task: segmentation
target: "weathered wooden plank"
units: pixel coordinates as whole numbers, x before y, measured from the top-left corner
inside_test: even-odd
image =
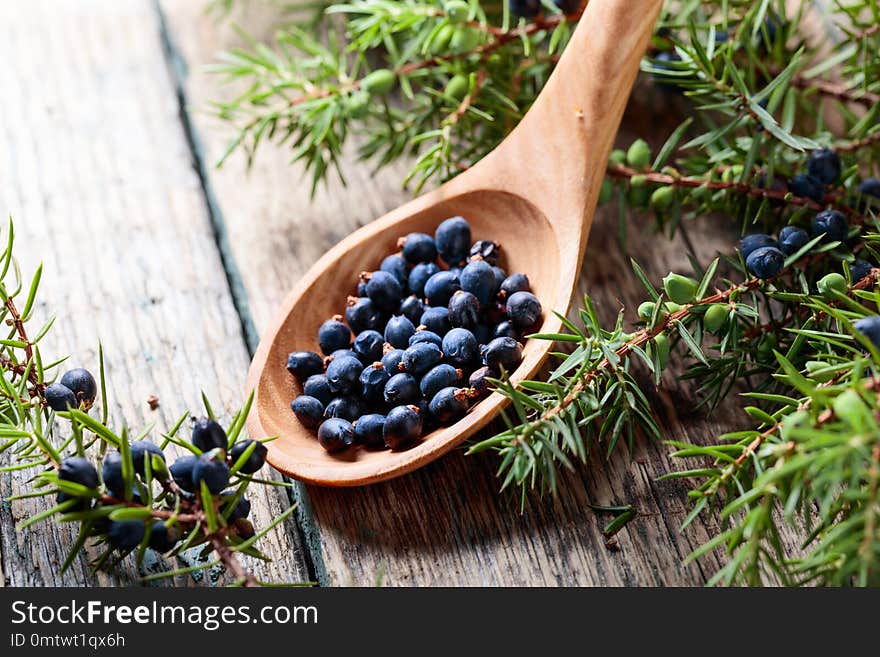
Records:
[[[199,393],[204,390],[226,417],[239,405],[248,358],[242,331],[213,235],[208,210],[180,117],[180,109],[163,51],[157,10],[150,0],[31,0],[0,3],[0,21],[5,27],[0,53],[5,65],[0,67],[2,154],[0,158],[0,208],[17,218],[18,254],[27,274],[42,260],[45,266],[38,318],[57,311],[58,320],[44,347],[45,354],[73,354],[72,362],[96,370],[96,341],[104,341],[112,415],[118,425],[125,421],[137,430],[150,420],[169,428],[185,409],[200,410]],[[16,524],[48,506],[46,500],[4,502],[0,512],[4,581],[13,585],[136,584],[138,575],[129,563],[121,574],[91,576],[85,556],[63,576],[57,571],[74,536],[73,528],[44,524],[19,533]],[[293,520],[267,538],[261,547],[276,562],[250,564],[261,579],[298,582],[308,578]],[[256,487],[252,499],[256,525],[265,526],[289,505],[285,489]],[[27,489],[26,472],[0,476],[0,494],[4,498]],[[145,401],[150,394],[158,394],[161,406],[150,412]],[[193,583],[188,578],[174,581],[178,586]]]
[[[588,466],[566,475],[560,498],[540,501],[530,497],[521,516],[516,501],[497,493],[494,457],[465,457],[459,452],[401,479],[356,490],[309,488],[328,583],[367,585],[379,579],[390,585],[520,585],[524,584],[645,585],[701,584],[719,563],[711,559],[685,568],[680,560],[715,530],[712,519],[698,521],[683,535],[677,529],[687,510],[684,485],[655,480],[672,468],[665,445],[640,442],[632,461],[621,451],[605,461],[601,454]],[[404,165],[371,176],[366,166],[348,165],[349,186],[345,189],[333,184],[310,203],[307,182],[298,168],[287,166],[287,153],[264,147],[248,175],[240,157],[210,175],[257,329],[263,327],[292,283],[336,240],[407,198],[397,187]],[[221,49],[239,44],[228,25],[205,22],[198,7],[184,0],[161,0],[172,41],[190,70],[183,82],[192,118],[209,162],[217,160],[230,137],[230,131],[197,110],[223,93],[214,80],[198,72]],[[597,221],[585,262],[583,281],[610,322],[621,302],[629,306],[643,298],[628,270],[628,259],[617,243],[614,210],[604,210]],[[657,396],[657,414],[669,438],[699,441],[736,425],[735,402],[709,416],[680,416],[694,394],[669,375]],[[669,242],[644,229],[645,218],[631,217],[629,251],[636,255],[655,279],[672,269],[687,269],[685,239]],[[596,515],[587,504],[633,503],[643,514],[616,536],[620,552],[607,551],[600,530],[606,519]],[[696,223],[689,236],[704,258],[731,241],[710,219]],[[639,109],[637,127],[661,124],[668,115],[667,98],[655,98],[654,106]],[[257,37],[269,36],[267,15],[254,8],[236,20]],[[623,144],[632,138],[632,131],[620,136]]]

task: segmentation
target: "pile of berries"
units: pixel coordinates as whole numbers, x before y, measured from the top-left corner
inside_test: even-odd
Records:
[[[123,552],[133,550],[145,542],[150,548],[163,553],[173,549],[185,531],[193,526],[176,518],[178,506],[181,514],[193,513],[205,504],[200,495],[203,483],[212,497],[210,503],[214,504],[227,526],[233,526],[240,537],[247,538],[254,534],[253,528],[247,520],[250,510],[250,501],[230,488],[230,479],[235,473],[254,474],[265,464],[267,449],[263,443],[248,439],[237,441],[230,447],[226,433],[215,420],[203,418],[196,421],[192,433],[193,453],[179,458],[167,468],[165,454],[160,447],[146,440],[138,440],[130,443],[128,451],[129,463],[125,465],[125,457],[121,451],[109,451],[103,459],[100,477],[98,471],[87,458],[79,456],[66,457],[60,464],[57,473],[57,503],[75,502],[67,505],[67,513],[97,511],[92,516],[99,518],[92,528],[95,535],[106,535],[109,545]],[[168,511],[162,514],[151,513],[140,519],[111,519],[112,510],[128,507],[145,507],[149,498],[153,500],[153,510]],[[154,480],[163,486],[159,495],[148,495]],[[127,486],[124,473],[127,469],[132,474]]]
[[[49,407],[56,411],[66,411],[72,408],[88,410],[94,403],[97,393],[97,384],[95,378],[87,369],[77,368],[67,371],[60,380],[47,386],[44,393],[44,397]]]
[[[453,423],[463,417],[473,401],[488,392],[488,378],[514,371],[521,361],[523,335],[541,323],[542,309],[525,274],[508,274],[499,266],[500,244],[489,240],[471,241],[471,227],[463,217],[452,217],[439,224],[434,235],[413,232],[399,241],[400,252],[387,256],[376,271],[362,273],[356,296],[349,297],[345,316],[337,315],[323,323],[318,332],[318,343],[325,357],[309,351],[291,352],[286,367],[299,382],[303,393],[291,402],[292,411],[306,428],[317,431],[319,443],[330,453],[358,444],[368,448],[402,448],[412,444],[433,426]]]

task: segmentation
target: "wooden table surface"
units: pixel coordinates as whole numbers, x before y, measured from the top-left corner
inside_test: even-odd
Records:
[[[221,50],[241,43],[229,23],[210,20],[197,0],[10,0],[0,4],[4,37],[0,42],[0,211],[15,217],[20,261],[26,276],[45,263],[38,316],[59,316],[43,353],[72,354],[70,363],[96,370],[99,338],[106,355],[112,418],[137,430],[152,420],[165,429],[186,409],[197,409],[203,389],[227,418],[241,403],[245,373],[258,336],[286,291],[331,244],[409,197],[400,188],[405,162],[374,174],[368,165],[349,164],[347,188],[332,181],[310,202],[308,181],[283,150],[264,146],[249,173],[238,155],[218,170],[214,166],[230,138],[229,128],[211,117],[204,105],[225,92],[202,70]],[[357,489],[255,487],[252,499],[255,525],[263,526],[294,502],[298,511],[263,540],[262,548],[274,561],[249,564],[261,579],[289,582],[310,580],[326,585],[701,585],[718,568],[719,553],[685,566],[682,558],[718,530],[714,517],[700,518],[682,533],[678,528],[688,511],[685,483],[656,480],[675,467],[666,445],[641,439],[632,458],[620,450],[607,459],[598,451],[591,463],[563,476],[557,498],[529,497],[522,515],[515,495],[499,494],[493,455],[467,457],[459,451],[399,480]],[[687,251],[692,247],[704,263],[735,239],[722,220],[690,221],[674,241],[654,234],[648,216],[629,216],[627,250],[618,244],[616,209],[605,208],[597,216],[580,280],[610,322],[622,303],[630,309],[642,296],[627,263],[633,254],[656,281],[671,269],[687,270]],[[58,568],[74,538],[74,527],[45,523],[19,533],[16,524],[47,507],[46,498],[5,501],[28,487],[26,472],[0,474],[0,583],[17,586],[138,584],[138,573],[130,562],[116,573],[91,575],[86,553],[62,576]],[[690,412],[697,395],[669,373],[658,391],[647,389],[667,439],[700,441],[744,425],[734,399],[708,416]],[[632,102],[618,141],[627,145],[640,125],[659,126],[652,138],[662,140],[670,125],[670,98],[647,88]],[[640,515],[615,536],[618,550],[608,550],[600,530],[609,518],[591,511],[590,504],[634,504]],[[269,17],[255,4],[236,20],[257,37],[271,34]],[[183,565],[155,559],[144,567],[150,573]],[[195,586],[202,578],[181,577],[165,583]],[[161,406],[151,412],[145,399],[157,394]]]

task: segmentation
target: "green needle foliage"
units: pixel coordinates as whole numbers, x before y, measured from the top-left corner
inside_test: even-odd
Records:
[[[142,565],[153,533],[161,522],[172,547],[168,548],[167,557],[184,559],[184,552],[195,550],[185,561],[194,565],[150,575],[147,580],[203,571],[220,565],[228,571],[234,584],[252,586],[260,583],[244,569],[240,555],[267,559],[254,544],[295,510],[291,507],[258,533],[242,513],[232,514],[251,485],[285,485],[255,479],[239,470],[258,445],[253,442],[230,467],[231,479],[225,495],[191,494],[181,490],[170,475],[164,459],[155,454],[143,462],[143,474],[136,473],[130,446],[133,441],[146,439],[154,430],[152,423],[132,437],[127,427],[115,428],[109,418],[103,352],[99,347],[99,414],[86,406],[57,413],[49,408],[45,394],[65,359],[45,362],[39,345],[53,325],[54,317],[39,328],[30,324],[40,281],[41,267],[26,286],[13,252],[14,230],[10,219],[4,250],[0,254],[0,322],[10,327],[0,344],[0,453],[5,463],[0,472],[28,472],[33,490],[5,500],[51,496],[56,502],[46,510],[31,516],[19,525],[19,531],[48,519],[79,524],[79,534],[62,566],[62,572],[71,566],[88,542],[100,548],[92,568],[110,570],[133,552],[138,566]],[[122,457],[123,494],[114,493],[102,482],[95,489],[59,477],[59,466],[69,457],[86,457],[101,471],[101,458],[109,451],[118,451]],[[130,549],[118,549],[109,544],[108,535],[111,521],[138,521],[146,527],[139,545]],[[191,413],[187,412],[156,443],[163,450],[172,443],[201,456],[199,449],[180,436]],[[233,417],[226,430],[229,451],[243,436],[244,423],[251,404],[251,399]],[[205,398],[205,413],[213,419],[213,411]]]

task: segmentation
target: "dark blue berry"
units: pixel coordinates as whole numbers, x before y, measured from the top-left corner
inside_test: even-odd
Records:
[[[295,376],[298,380],[303,381],[312,375],[323,373],[323,359],[316,353],[309,351],[298,351],[289,354],[287,362],[287,368],[289,372]]]
[[[228,509],[227,505],[231,503],[231,500],[235,498],[237,494],[235,491],[228,491],[221,494],[221,499],[223,506],[221,510],[224,514],[228,513],[227,518],[228,522],[234,522],[239,519],[247,518],[251,510],[251,504],[249,500],[243,496],[239,498],[235,505],[232,509]]]
[[[158,456],[162,461],[166,460],[163,452],[160,447],[146,440],[139,440],[130,443],[130,451],[134,469],[141,477],[145,477],[145,458],[149,458],[153,455]],[[226,448],[225,441],[222,448]],[[225,432],[223,436],[225,440]]]
[[[863,279],[870,274],[873,267],[871,263],[864,259],[856,258],[853,262],[849,263],[849,269],[852,281],[855,283]]]
[[[429,235],[422,233],[409,233],[399,244],[402,248],[403,257],[410,263],[415,264],[431,262],[437,258],[437,249],[433,238]]]
[[[334,357],[327,367],[326,375],[331,388],[335,394],[346,394],[355,390],[357,385],[360,374],[363,369],[363,365],[358,358],[351,356]]]
[[[177,543],[176,528],[170,528],[161,520],[155,520],[151,525],[148,543],[149,547],[155,551],[161,553],[165,553],[171,550]]]
[[[391,375],[400,371],[399,366],[402,361],[404,350],[402,349],[391,349],[386,351],[381,360],[381,362],[387,372]]]
[[[384,340],[395,348],[404,349],[408,346],[410,337],[415,333],[415,325],[411,320],[401,315],[392,317],[388,322],[385,328],[384,336]]]
[[[497,294],[500,289],[504,281],[507,277],[506,271],[497,265],[492,267],[493,272],[495,279],[495,293]]]
[[[317,399],[322,405],[326,405],[333,398],[334,394],[326,377],[322,374],[317,374],[309,377],[306,381],[303,387],[303,394]]]
[[[471,230],[468,222],[462,216],[455,216],[441,222],[435,232],[435,243],[440,257],[450,266],[458,265],[465,261],[471,244]]]
[[[399,314],[405,317],[415,326],[417,326],[424,311],[425,306],[422,300],[415,296],[410,296],[405,299],[402,302],[399,309]]]
[[[509,373],[517,368],[522,359],[522,346],[514,339],[508,337],[494,338],[482,351],[482,356],[485,363],[488,367],[495,371],[499,371],[502,367]]]
[[[97,384],[95,379],[91,373],[85,369],[81,368],[76,368],[66,372],[61,378],[60,383],[73,392],[79,405],[90,407],[95,400],[97,393]]]
[[[808,233],[803,229],[799,227],[790,225],[782,228],[779,234],[779,248],[787,255],[791,255],[795,253],[808,243],[810,239]]]
[[[876,204],[880,203],[880,181],[876,178],[870,177],[863,180],[857,187],[857,191],[860,196],[860,205],[863,206],[870,204]]]
[[[422,395],[427,399],[432,399],[436,393],[442,389],[450,386],[454,386],[460,382],[463,374],[461,369],[457,369],[449,364],[444,363],[434,367],[424,375],[419,384]]]
[[[335,398],[328,404],[324,410],[323,419],[336,418],[341,418],[352,422],[363,413],[363,406],[358,398],[347,394],[346,396]]]
[[[68,388],[60,383],[55,382],[46,387],[44,395],[47,402],[52,409],[56,411],[66,411],[71,408],[77,409],[78,405],[75,394]]]
[[[193,469],[199,458],[194,455],[188,455],[179,458],[173,462],[169,469],[171,475],[178,487],[185,491],[191,492],[195,492],[195,485],[193,481]]]
[[[776,277],[782,270],[784,265],[785,256],[782,251],[774,247],[762,247],[752,252],[746,259],[746,267],[749,273],[758,278],[765,279]]]
[[[853,327],[859,332],[869,339],[879,350],[880,348],[880,316],[876,315],[872,315],[860,319],[853,323]]]
[[[228,440],[225,432],[221,426],[215,420],[205,417],[203,417],[195,421],[192,431],[191,438],[191,443],[204,452],[217,448],[226,449],[228,445]]]
[[[356,334],[366,330],[381,330],[384,317],[375,306],[369,297],[353,297],[349,296],[347,302],[347,307],[345,311],[345,320],[352,331]]]
[[[360,416],[354,424],[354,442],[369,448],[381,448],[385,447],[383,432],[386,419],[384,415],[375,413]]]
[[[386,445],[392,449],[398,449],[418,439],[422,430],[422,422],[418,407],[406,405],[401,405],[394,408],[387,414],[383,430],[383,435]]]
[[[515,16],[525,18],[532,18],[537,15],[541,8],[541,4],[540,0],[508,0],[509,10]]]
[[[450,323],[453,327],[460,327],[469,329],[473,329],[479,321],[480,315],[480,303],[472,293],[463,291],[458,291],[453,296],[449,303],[448,312]]]
[[[409,274],[409,268],[406,259],[400,255],[395,254],[385,257],[380,265],[380,270],[393,275],[397,280],[399,284],[403,287],[407,285]]]
[[[238,471],[247,474],[251,474],[255,473],[262,468],[266,461],[268,450],[264,443],[250,439],[245,439],[235,443],[230,450],[229,454],[231,463],[235,464],[250,446],[254,445],[253,451]]]
[[[68,501],[75,501],[75,504],[67,508],[65,513],[69,513],[81,511],[87,511],[92,508],[92,498],[88,497],[78,497],[59,490],[56,494],[55,501],[58,505]]]
[[[797,174],[791,178],[789,185],[789,190],[796,196],[810,199],[818,203],[822,203],[824,196],[824,187],[820,181],[807,174]]]
[[[386,272],[379,270],[366,275],[368,278],[366,286],[367,295],[373,302],[380,311],[391,313],[398,308],[403,297],[403,288],[395,276]]]
[[[839,155],[834,151],[828,148],[820,148],[811,152],[807,161],[807,168],[808,174],[823,184],[831,184],[837,181],[840,177],[842,169],[841,161]]]
[[[429,278],[440,271],[439,266],[433,262],[417,264],[410,272],[408,280],[408,288],[410,293],[418,297],[423,297],[425,284]]]
[[[125,551],[132,550],[140,545],[145,535],[145,524],[140,520],[131,520],[127,521],[110,521],[107,533],[109,542],[111,546],[117,549]]]
[[[204,455],[198,459],[193,468],[193,482],[197,490],[201,490],[201,483],[204,482],[212,495],[217,495],[229,485],[230,472],[226,462],[212,459],[209,455]]]
[[[469,254],[471,260],[475,260],[480,259],[486,262],[491,266],[496,266],[500,255],[500,244],[490,240],[477,240],[471,247]]]
[[[319,428],[317,435],[319,442],[326,451],[331,452],[336,452],[344,450],[352,445],[354,438],[354,429],[352,425],[349,421],[339,418],[330,418],[322,423]]]
[[[384,398],[384,388],[391,376],[381,362],[376,362],[366,367],[361,374],[359,379],[362,387],[362,395],[366,402],[372,404],[381,403]]]
[[[436,365],[440,363],[443,357],[441,350],[437,345],[429,342],[419,342],[409,347],[405,350],[402,362],[405,372],[411,374],[415,377],[420,377]]]
[[[542,311],[542,306],[536,296],[529,292],[521,292],[515,293],[508,298],[506,306],[507,316],[517,329],[521,331],[529,329],[533,327],[540,322]]]
[[[490,300],[494,295],[496,285],[495,276],[491,265],[484,261],[480,260],[476,260],[466,265],[463,269],[460,278],[461,289],[474,295],[481,305],[488,304]]]
[[[513,273],[503,280],[500,286],[500,290],[501,298],[505,299],[517,292],[531,292],[530,283],[528,278],[525,274],[517,273]]]
[[[431,415],[440,422],[445,424],[454,422],[462,418],[466,414],[468,407],[468,403],[467,390],[453,387],[448,387],[437,392],[430,401],[429,408]]]
[[[454,293],[461,289],[460,281],[457,275],[449,271],[440,271],[429,278],[425,285],[424,293],[429,305],[434,306],[448,306],[449,301]]]
[[[519,339],[519,333],[510,321],[503,321],[496,326],[493,337],[507,337],[515,339]]]
[[[76,456],[66,458],[62,461],[58,469],[58,478],[65,481],[79,484],[93,490],[98,488],[99,482],[98,474],[96,469],[86,458]]]
[[[433,332],[439,335],[443,335],[449,331],[450,327],[448,315],[448,309],[445,305],[444,307],[427,307],[420,320],[420,325]]]
[[[316,429],[323,419],[324,413],[324,405],[316,398],[306,395],[300,395],[290,403],[290,407],[302,425],[308,429]]]
[[[351,342],[351,330],[341,320],[342,316],[337,316],[324,322],[319,329],[318,334],[318,340],[320,348],[326,356],[337,350],[342,349],[349,349]]]
[[[749,254],[759,248],[770,246],[775,247],[777,246],[777,242],[770,235],[762,234],[751,234],[743,237],[740,243],[740,250],[744,258],[747,258]]]
[[[420,391],[416,380],[410,373],[399,373],[390,377],[385,386],[384,393],[384,398],[387,403],[396,405],[405,404],[416,403],[420,396]]]
[[[425,328],[420,328],[410,337],[408,346],[411,346],[417,343],[426,342],[435,344],[440,348],[442,345],[442,338],[436,333]]]
[[[681,61],[680,55],[673,50],[665,50],[657,53],[652,60],[653,67],[662,72],[653,74],[652,76],[657,86],[668,91],[679,91],[680,88],[676,82],[680,78],[676,75],[667,73],[673,73],[678,70],[674,65],[670,65]]]
[[[478,396],[482,396],[488,393],[491,385],[488,379],[490,378],[497,378],[497,374],[488,367],[484,366],[474,371],[469,378],[469,384],[471,388]]]
[[[106,454],[103,460],[102,469],[102,478],[105,486],[115,497],[122,498],[124,494],[124,482],[122,470],[122,457],[119,452],[113,451]]]
[[[812,221],[812,231],[814,238],[824,234],[822,242],[843,241],[848,237],[849,227],[844,214],[836,210],[825,210],[816,214]]]
[[[479,358],[479,345],[475,336],[469,331],[463,328],[453,328],[443,337],[442,350],[445,359],[451,364],[456,367],[464,369],[469,369],[476,364]]]
[[[356,338],[353,345],[353,350],[364,365],[368,365],[380,360],[383,354],[383,346],[385,342],[383,335],[376,331],[372,330],[368,330],[360,333]]]
[[[358,359],[357,354],[351,349],[340,349],[333,352],[328,356],[324,360],[325,366],[329,366],[329,364],[335,359],[343,358],[345,357]]]
[[[356,289],[356,293],[357,297],[367,297],[366,286],[367,282],[365,279],[361,278],[358,282]]]

